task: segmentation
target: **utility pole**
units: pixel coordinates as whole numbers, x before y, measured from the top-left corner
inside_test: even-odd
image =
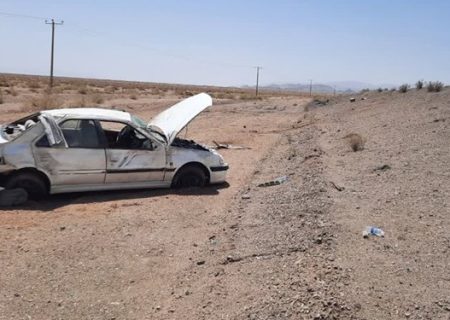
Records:
[[[53,74],[54,56],[54,43],[55,25],[61,25],[64,23],[63,21],[59,22],[55,22],[54,18],[53,20],[52,18],[50,22],[46,20],[45,23],[51,25],[52,27],[52,33],[51,52],[51,56],[50,75],[50,80],[49,87],[52,88],[53,86]]]
[[[309,79],[310,84],[309,87],[309,95],[311,98],[312,94],[312,79]]]
[[[263,67],[259,66],[254,67],[257,69],[256,82],[256,96],[258,96],[259,88],[259,75],[260,69],[263,69],[261,68]]]

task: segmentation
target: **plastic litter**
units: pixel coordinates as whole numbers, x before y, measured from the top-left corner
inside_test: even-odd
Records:
[[[367,226],[363,232],[363,236],[364,238],[368,238],[371,235],[380,237],[384,237],[384,231],[381,229],[377,227],[371,226]]]
[[[258,187],[266,187],[270,186],[279,185],[286,182],[288,179],[288,177],[286,176],[282,176],[275,179],[264,183],[258,184]]]

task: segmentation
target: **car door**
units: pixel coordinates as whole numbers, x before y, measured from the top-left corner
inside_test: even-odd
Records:
[[[64,186],[69,189],[84,185],[100,185],[104,184],[106,168],[106,158],[104,148],[100,140],[97,128],[93,120],[85,119],[68,119],[61,122],[58,126],[54,120],[47,116],[47,125],[43,122],[45,128],[46,134],[37,141],[34,147],[34,151],[36,166],[49,174],[52,186],[52,189]]]
[[[164,176],[166,164],[166,154],[164,146],[158,142],[150,139],[141,131],[125,123],[109,121],[99,121],[99,125],[101,129],[106,146],[106,177],[105,184],[112,184],[120,183],[129,184],[157,184],[164,180]]]

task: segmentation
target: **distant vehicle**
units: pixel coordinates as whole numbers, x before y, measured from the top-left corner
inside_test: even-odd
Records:
[[[185,100],[160,113],[148,124],[130,113],[116,110],[96,108],[74,108],[42,111],[0,127],[0,185],[7,189],[24,188],[32,198],[39,198],[48,194],[71,192],[125,189],[203,186],[209,184],[225,182],[228,166],[217,152],[195,142],[177,138],[179,132],[202,111],[212,105],[212,98],[204,92]]]

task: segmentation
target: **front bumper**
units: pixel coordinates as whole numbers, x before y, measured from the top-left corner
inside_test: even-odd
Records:
[[[226,177],[229,167],[228,165],[224,165],[222,166],[218,166],[210,167],[211,174],[210,175],[210,182],[211,184],[222,183],[226,181]]]

